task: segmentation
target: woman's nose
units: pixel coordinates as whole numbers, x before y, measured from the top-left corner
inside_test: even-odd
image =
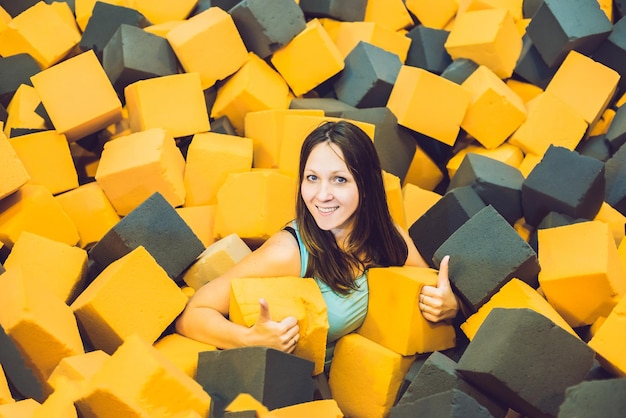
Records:
[[[317,194],[318,201],[319,200],[323,201],[330,200],[332,197],[332,193],[331,186],[326,182],[321,182],[318,189]]]

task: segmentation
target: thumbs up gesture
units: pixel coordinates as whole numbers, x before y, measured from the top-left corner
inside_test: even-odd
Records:
[[[264,346],[274,348],[285,352],[292,353],[296,348],[299,338],[299,327],[295,317],[289,316],[278,322],[272,320],[268,303],[262,297],[259,301],[260,310],[257,322],[250,328],[252,335],[251,334],[252,345]]]
[[[446,255],[441,261],[438,276],[438,281],[436,286],[423,286],[418,301],[420,309],[424,318],[432,322],[438,322],[443,320],[452,319],[455,317],[459,309],[459,303],[451,287],[448,275],[448,267],[450,256]]]

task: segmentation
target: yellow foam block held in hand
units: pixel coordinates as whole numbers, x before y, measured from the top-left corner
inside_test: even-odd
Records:
[[[455,346],[455,334],[453,326],[444,322],[433,323],[424,319],[418,305],[419,296],[422,286],[427,285],[436,286],[438,274],[434,269],[409,266],[396,267],[372,268],[368,271],[369,294],[368,311],[362,326],[358,329],[357,333],[401,355],[410,355],[447,349]]]
[[[326,305],[315,279],[295,277],[277,277],[275,278],[249,278],[233,279],[231,283],[231,298],[229,316],[231,321],[249,327],[256,323],[260,310],[259,299],[263,298],[267,301],[272,320],[280,321],[289,316],[293,316],[297,319],[300,330],[300,338],[294,354],[315,363],[313,374],[323,373],[328,329],[328,319]]]

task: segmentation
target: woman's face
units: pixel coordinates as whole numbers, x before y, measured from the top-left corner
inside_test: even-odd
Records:
[[[338,238],[344,238],[351,232],[353,216],[359,204],[359,193],[357,185],[344,160],[342,151],[335,145],[328,142],[324,142],[315,146],[309,156],[305,165],[301,190],[301,195],[309,211],[314,218],[319,228],[323,230],[330,230]]]

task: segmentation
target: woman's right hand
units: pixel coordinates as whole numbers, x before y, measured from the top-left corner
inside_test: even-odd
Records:
[[[257,321],[249,330],[249,345],[254,346],[263,346],[277,349],[284,352],[293,353],[296,347],[300,337],[299,332],[299,326],[295,317],[289,316],[278,322],[272,320],[268,304],[266,300],[262,298],[259,300],[260,312]]]

